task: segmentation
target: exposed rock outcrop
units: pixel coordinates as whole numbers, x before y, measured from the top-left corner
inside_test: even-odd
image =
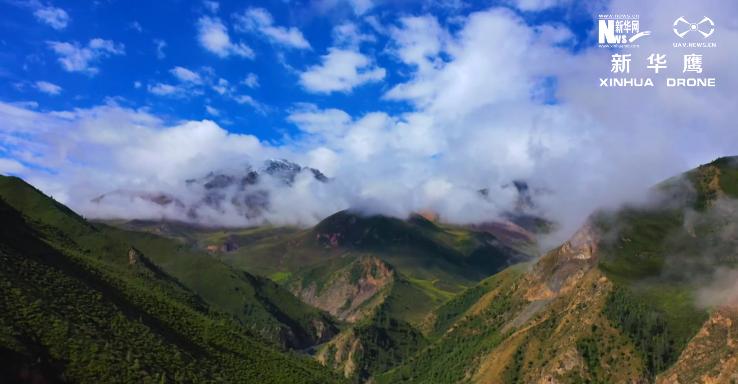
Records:
[[[704,325],[696,336],[689,343],[676,363],[672,367],[657,378],[656,384],[730,384],[738,382],[738,306],[724,306],[718,308]]]
[[[346,266],[327,276],[322,277],[320,281],[314,281],[308,282],[304,279],[293,281],[288,284],[290,290],[303,301],[318,308],[322,309],[342,320],[354,322],[362,318],[368,308],[367,304],[374,299],[380,291],[398,278],[394,269],[376,257],[370,256],[364,256],[358,258]]]
[[[140,258],[141,256],[139,252],[134,249],[130,249],[128,254],[129,260],[129,264],[131,265],[135,265],[139,263],[140,262]]]

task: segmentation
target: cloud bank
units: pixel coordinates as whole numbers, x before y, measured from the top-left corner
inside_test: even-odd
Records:
[[[540,198],[541,209],[561,224],[563,233],[572,233],[594,209],[639,198],[648,186],[692,167],[737,150],[738,132],[735,128],[738,51],[728,49],[738,36],[738,3],[719,0],[702,6],[720,28],[711,38],[719,48],[704,51],[705,71],[720,82],[717,88],[599,88],[598,77],[610,77],[610,50],[594,47],[572,52],[573,34],[560,24],[530,25],[510,8],[496,7],[456,19],[452,25],[431,15],[407,16],[394,23],[378,25],[390,40],[382,53],[404,65],[402,81],[387,86],[382,99],[411,106],[408,112],[369,111],[353,116],[339,109],[309,104],[295,104],[284,124],[294,124],[299,131],[279,143],[265,142],[252,135],[231,133],[211,121],[169,121],[144,108],[133,108],[111,103],[85,109],[46,111],[0,102],[2,156],[17,159],[22,167],[7,162],[5,168],[15,170],[40,189],[74,208],[84,208],[90,199],[118,188],[183,192],[185,179],[201,177],[211,171],[276,156],[319,169],[337,181],[323,186],[308,178],[290,190],[274,190],[273,222],[309,225],[340,209],[352,208],[367,212],[403,216],[412,211],[432,209],[453,222],[477,222],[493,218],[515,200],[509,189],[496,188],[514,179],[528,179],[534,187],[547,187],[556,193]],[[606,7],[588,9],[595,21],[599,12],[639,13],[642,25],[651,25],[652,33],[634,53],[630,77],[664,79],[646,71],[645,58],[651,53],[667,54],[669,65],[681,66],[680,57],[689,52],[673,47],[672,14],[689,14],[695,5],[688,1],[659,1],[646,4],[632,0],[615,0]],[[315,92],[346,91],[361,84],[386,78],[373,70],[359,71],[371,62],[359,60],[354,47],[333,48],[320,65],[303,74],[302,83]],[[204,16],[199,21],[201,45],[218,56],[255,57],[245,46],[231,42],[226,27],[216,18]],[[544,9],[552,2],[524,2],[526,9]],[[477,197],[477,190],[491,187],[491,203]],[[335,80],[335,68],[349,68],[346,76]],[[246,219],[223,217],[224,222],[241,224]],[[89,47],[96,53],[105,47]]]

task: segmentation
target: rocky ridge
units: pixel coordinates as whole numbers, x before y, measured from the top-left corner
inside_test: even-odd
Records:
[[[203,196],[193,203],[185,204],[182,199],[169,193],[158,191],[142,191],[119,189],[94,198],[91,202],[100,204],[114,198],[126,200],[133,202],[137,200],[151,202],[163,207],[173,207],[191,219],[197,219],[202,208],[209,208],[222,213],[234,206],[238,214],[251,219],[260,217],[264,211],[270,209],[270,196],[269,189],[262,185],[266,177],[276,180],[277,184],[287,188],[292,187],[298,174],[308,172],[319,182],[327,183],[331,180],[317,169],[301,166],[283,159],[268,159],[257,169],[247,164],[239,171],[233,171],[211,172],[202,178],[184,180],[187,187],[192,193]],[[224,205],[228,201],[232,206]]]

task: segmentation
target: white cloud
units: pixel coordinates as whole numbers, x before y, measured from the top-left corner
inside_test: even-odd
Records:
[[[554,7],[570,3],[572,0],[509,0],[509,3],[513,6],[523,11],[542,11]]]
[[[263,104],[257,101],[250,96],[246,95],[239,95],[234,97],[235,101],[240,104],[247,104],[251,106],[258,112],[262,114],[266,114],[268,112],[269,108]]]
[[[34,11],[34,15],[40,20],[48,24],[53,28],[58,30],[66,28],[70,19],[68,14],[63,9],[49,6],[43,6],[38,8]]]
[[[300,73],[300,83],[309,91],[319,93],[330,93],[335,91],[344,92],[349,92],[355,87],[371,82],[375,82],[383,80],[386,74],[386,70],[377,66],[369,57],[359,52],[335,48],[328,48],[329,53],[321,57],[322,64],[310,67],[307,71]]]
[[[59,30],[66,28],[70,20],[68,13],[64,10],[60,8],[42,4],[40,0],[19,0],[15,1],[6,1],[8,4],[31,9],[34,15],[38,20],[47,24],[53,28]]]
[[[301,31],[295,27],[290,28],[275,26],[274,21],[270,13],[265,8],[249,8],[242,14],[236,14],[234,17],[238,23],[235,28],[240,31],[256,31],[264,35],[271,41],[275,43],[291,47],[305,49],[310,49],[311,45],[304,37]]]
[[[350,115],[341,110],[335,109],[319,110],[315,104],[298,104],[298,108],[292,111],[288,118],[288,120],[294,123],[303,131],[312,134],[319,134],[329,136],[340,137],[347,131],[353,119]]]
[[[187,82],[195,84],[199,84],[202,83],[202,79],[200,75],[192,71],[182,67],[175,67],[169,71],[182,82]]]
[[[142,83],[138,81],[135,81],[134,83],[134,87],[136,88],[140,88],[142,85]]]
[[[354,13],[355,16],[360,16],[370,10],[376,4],[371,0],[317,0],[311,3],[314,11],[321,15],[325,15],[332,11],[336,11],[340,12],[339,14],[345,17],[345,13],[342,11],[348,11]]]
[[[146,89],[151,93],[160,96],[165,96],[175,98],[184,98],[192,96],[198,96],[203,95],[204,92],[200,89],[193,87],[191,83],[182,83],[174,85],[158,82],[153,85],[149,84]]]
[[[339,46],[358,47],[363,42],[376,42],[376,37],[370,34],[361,33],[358,26],[354,23],[350,22],[346,22],[333,28],[333,37],[335,44]]]
[[[162,96],[181,96],[185,91],[184,89],[179,87],[167,84],[157,83],[153,85],[148,85],[148,91],[151,93]]]
[[[254,59],[255,55],[252,49],[243,43],[233,43],[230,39],[227,28],[218,17],[212,17],[204,16],[199,19],[197,24],[198,28],[198,39],[201,45],[209,51],[223,58],[233,55]]]
[[[36,108],[39,106],[38,102],[32,101],[20,101],[22,102],[18,102],[10,103],[10,105],[15,106],[21,108]]]
[[[211,115],[216,116],[216,117],[220,115],[220,112],[216,109],[210,106],[206,105],[205,107],[208,114],[209,113]]]
[[[240,83],[246,85],[251,88],[255,88],[259,87],[258,78],[257,74],[252,73],[248,73],[247,77]]]
[[[67,111],[53,111],[49,112],[49,116],[57,117],[61,119],[68,120],[70,121],[75,119],[77,115],[73,112]]]
[[[214,72],[212,68],[208,67],[202,67],[198,73],[194,71],[180,66],[171,69],[169,73],[177,79],[179,83],[175,85],[158,82],[152,85],[150,84],[147,88],[149,92],[160,96],[165,96],[179,98],[204,95],[203,86],[211,84]]]
[[[111,55],[125,55],[124,45],[121,43],[117,45],[111,41],[97,38],[90,40],[87,47],[82,47],[76,42],[68,43],[68,42],[46,41],[50,48],[59,56],[58,60],[64,69],[70,72],[81,72],[93,75],[100,71],[98,68],[91,65],[103,57],[108,57]]]
[[[417,68],[419,74],[423,74],[433,72],[438,66],[444,64],[437,55],[444,49],[451,38],[448,32],[441,27],[435,17],[427,16],[419,17],[407,17],[400,19],[401,27],[391,27],[390,34],[392,38],[392,46],[390,50],[393,53],[406,64]]]
[[[105,40],[97,38],[93,39],[89,42],[89,47],[94,50],[106,51],[110,53],[119,55],[121,54],[125,54],[124,45],[121,43],[116,45],[110,40]]]
[[[230,95],[234,90],[235,92],[235,87],[229,87],[229,83],[226,79],[220,78],[218,82],[211,88],[221,95]]]
[[[450,27],[429,16],[407,17],[386,30],[390,43],[386,53],[399,63],[403,82],[387,86],[385,100],[401,102],[407,112],[391,113],[392,108],[350,114],[332,105],[298,105],[289,112],[289,123],[295,124],[300,134],[287,136],[279,147],[249,135],[232,134],[208,120],[166,124],[148,111],[106,106],[45,113],[0,102],[0,145],[17,151],[7,156],[29,165],[23,175],[36,186],[78,209],[93,197],[121,186],[183,192],[182,181],[224,167],[267,157],[285,157],[303,165],[317,167],[337,180],[328,186],[308,184],[275,199],[275,222],[310,224],[347,206],[402,216],[413,210],[433,208],[450,221],[465,222],[490,219],[512,199],[508,190],[494,188],[517,178],[528,179],[533,186],[550,187],[556,194],[540,199],[541,208],[571,231],[597,206],[616,204],[637,197],[639,190],[685,169],[734,152],[738,136],[735,124],[738,52],[728,49],[738,36],[729,16],[720,22],[724,27],[710,39],[719,47],[710,51],[710,73],[721,85],[714,88],[597,88],[597,78],[609,74],[612,51],[590,46],[574,53],[555,43],[571,36],[564,28],[531,26],[509,9],[496,8],[472,14]],[[672,17],[662,11],[667,8],[679,14],[695,9],[692,0],[658,1],[614,0],[608,9],[636,13],[654,29],[641,48],[646,51],[661,50],[674,59],[688,52],[673,48]],[[703,3],[706,15],[738,15],[738,4],[728,0]],[[347,75],[338,76],[327,88],[350,89],[356,76],[371,72],[371,65],[357,71],[349,65]],[[555,93],[558,103],[549,106],[532,97],[542,88]],[[490,187],[494,204],[478,199],[475,190]],[[645,67],[632,65],[630,77],[654,76]],[[253,107],[261,104],[245,94],[233,98]],[[56,171],[54,176],[29,168],[36,164]],[[551,76],[558,80],[554,91],[543,80]],[[237,223],[232,216],[222,216],[222,222]],[[131,214],[144,214],[131,207],[123,206]],[[325,57],[322,68],[333,68]]]
[[[349,2],[353,8],[354,12],[357,16],[363,14],[367,11],[372,8],[374,4],[373,4],[372,0],[349,0]]]
[[[386,69],[377,66],[370,57],[360,52],[360,45],[364,42],[373,42],[377,39],[372,35],[362,33],[357,25],[349,21],[333,28],[332,35],[335,47],[328,48],[328,54],[321,57],[322,64],[315,65],[300,73],[300,82],[308,91],[320,93],[330,93],[335,91],[344,92],[349,92],[355,87],[371,82],[377,82],[383,80],[386,75]]]
[[[364,21],[368,24],[378,33],[383,35],[387,33],[387,29],[379,20],[375,15],[371,15],[364,17]]]
[[[211,12],[213,13],[217,13],[219,9],[219,3],[215,1],[210,1],[207,0],[203,1],[204,6]]]
[[[37,81],[35,84],[36,88],[40,91],[51,95],[55,95],[59,94],[62,90],[63,89],[59,86],[45,81]]]
[[[143,27],[136,21],[132,21],[134,22],[129,23],[128,27],[135,30],[139,32],[143,32]]]
[[[11,174],[21,174],[26,172],[27,168],[22,164],[16,160],[12,159],[4,158],[0,157],[0,174],[6,175]]]
[[[164,59],[166,56],[163,50],[166,46],[167,45],[165,41],[163,40],[155,39],[154,42],[156,44],[157,48],[156,54],[158,59]]]

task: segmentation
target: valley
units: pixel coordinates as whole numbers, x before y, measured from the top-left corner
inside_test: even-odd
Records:
[[[738,267],[738,169],[735,158],[722,158],[656,185],[648,202],[593,212],[585,224],[564,244],[540,256],[535,240],[552,224],[512,215],[508,221],[465,226],[448,224],[435,216],[414,214],[404,219],[339,211],[310,228],[267,225],[247,228],[212,227],[170,220],[86,220],[19,179],[5,176],[0,179],[0,206],[3,218],[1,285],[3,293],[0,340],[3,356],[45,378],[152,381],[203,382],[222,379],[234,383],[247,377],[264,382],[393,384],[398,383],[729,383],[738,381],[735,371],[738,349],[734,338],[738,300],[733,271]],[[18,376],[21,372],[5,368],[8,375]]]

